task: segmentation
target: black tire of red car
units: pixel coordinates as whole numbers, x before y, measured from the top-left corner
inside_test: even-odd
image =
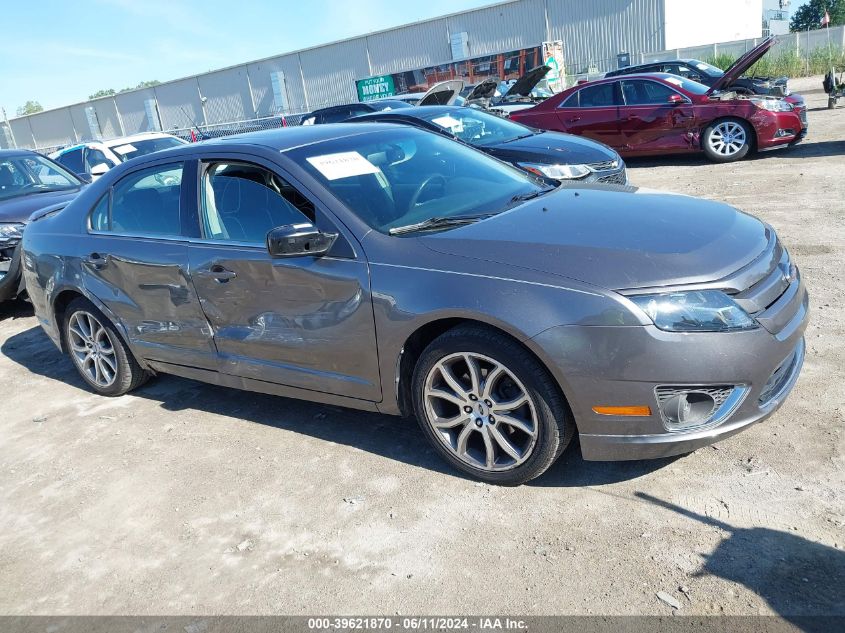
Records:
[[[529,351],[514,341],[487,327],[474,325],[463,325],[448,331],[436,339],[424,350],[417,363],[412,378],[412,388],[414,411],[422,431],[436,451],[452,466],[476,479],[502,486],[520,485],[541,475],[553,464],[569,445],[575,433],[575,423],[563,396],[550,374]],[[536,412],[536,440],[527,459],[520,465],[508,470],[494,471],[475,467],[463,460],[439,438],[426,412],[425,395],[427,377],[434,367],[445,358],[457,354],[483,355],[504,367],[520,381]]]
[[[21,271],[20,267],[21,255],[21,246],[19,243],[14,250],[11,260],[10,266],[6,274],[0,281],[0,302],[12,299],[18,296],[21,286]]]
[[[737,118],[723,118],[711,122],[705,129],[701,138],[701,145],[704,152],[708,159],[714,162],[723,163],[738,161],[745,157],[751,149],[754,139],[754,133],[752,127],[744,120]],[[730,154],[723,154],[716,151],[711,147],[711,138],[721,124],[732,123],[739,125],[743,129],[745,138],[744,143],[740,149]]]
[[[103,340],[107,340],[111,347],[115,369],[113,381],[106,386],[98,384],[83,370],[75,359],[71,359],[77,370],[88,386],[98,394],[113,397],[125,394],[141,386],[151,378],[152,374],[141,367],[117,330],[110,320],[93,304],[85,298],[80,297],[74,300],[68,305],[63,326],[63,336],[68,353],[72,356],[70,326],[76,314],[87,315],[93,318],[95,322],[105,330]]]

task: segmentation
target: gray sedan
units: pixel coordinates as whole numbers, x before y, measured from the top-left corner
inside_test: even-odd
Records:
[[[618,186],[550,184],[465,146],[422,130],[383,124],[344,124],[260,132],[164,151],[115,167],[63,210],[34,218],[23,236],[25,281],[41,325],[95,392],[113,397],[131,391],[156,373],[168,373],[226,386],[397,415],[416,415],[426,438],[449,463],[473,477],[499,484],[519,484],[544,473],[579,432],[581,452],[587,460],[654,458],[688,452],[740,431],[776,411],[795,383],[803,361],[808,297],[797,269],[771,227],[724,204]]]

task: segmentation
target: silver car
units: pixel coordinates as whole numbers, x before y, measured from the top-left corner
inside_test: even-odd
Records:
[[[174,148],[116,166],[60,212],[34,217],[23,237],[25,281],[41,325],[94,391],[112,397],[131,391],[159,372],[226,386],[397,415],[416,415],[425,437],[450,464],[476,478],[499,484],[519,484],[544,473],[579,432],[581,452],[587,460],[641,459],[681,454],[729,436],[775,412],[795,384],[803,361],[809,298],[797,269],[771,227],[724,204],[619,186],[551,184],[434,133],[390,124],[347,124],[288,128]]]

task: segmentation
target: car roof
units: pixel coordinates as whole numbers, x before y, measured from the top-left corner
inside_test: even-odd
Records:
[[[670,73],[650,72],[645,73],[634,73],[627,75],[616,75],[594,80],[581,84],[577,84],[568,90],[572,91],[583,88],[591,85],[607,83],[614,81],[628,81],[632,79],[657,79],[661,80],[672,79],[676,80],[681,79],[676,75]]]
[[[419,106],[412,108],[406,108],[394,110],[388,110],[360,115],[354,119],[362,119],[389,117],[400,117],[404,116],[421,119],[426,115],[430,114],[447,113],[458,111],[464,111],[468,109],[464,106],[450,105],[433,105],[431,106]]]
[[[172,135],[162,132],[145,132],[137,134],[122,137],[103,141],[95,141],[88,144],[101,143],[107,147],[114,147],[120,145],[143,140],[162,138],[170,138]]]
[[[305,146],[332,140],[367,134],[373,134],[379,131],[395,131],[396,126],[389,124],[365,123],[333,123],[313,126],[306,125],[258,131],[207,140],[189,147],[198,149],[212,145],[216,148],[228,146],[251,145],[263,146],[281,152]],[[183,151],[186,146],[181,146],[155,153],[161,155],[167,152],[174,152]]]
[[[32,150],[26,149],[0,149],[0,158],[9,158],[17,156],[32,155],[41,155],[36,152]]]

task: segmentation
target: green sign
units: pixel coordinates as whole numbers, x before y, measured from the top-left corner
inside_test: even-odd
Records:
[[[358,99],[362,102],[387,97],[395,95],[395,89],[393,77],[389,75],[366,78],[356,82]]]

